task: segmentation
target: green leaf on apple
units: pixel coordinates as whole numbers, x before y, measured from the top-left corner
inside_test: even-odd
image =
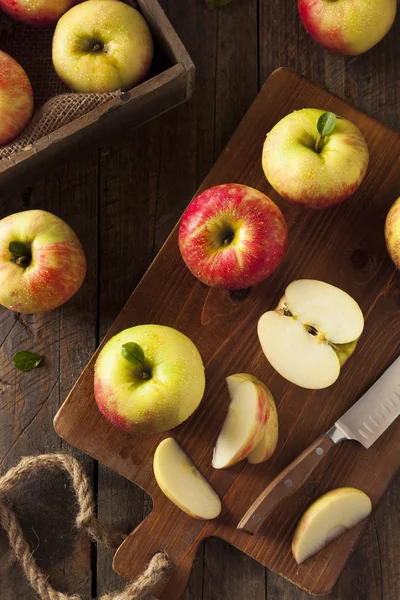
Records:
[[[123,344],[121,352],[122,356],[132,364],[137,367],[142,367],[144,364],[144,353],[140,345],[134,342],[131,342]]]
[[[331,112],[325,112],[319,117],[317,124],[317,128],[319,133],[324,136],[330,135],[334,130],[336,126],[336,115]]]
[[[9,250],[12,255],[16,258],[18,258],[29,255],[30,251],[28,246],[25,243],[17,241],[12,241],[9,245]]]
[[[220,6],[225,5],[231,2],[233,0],[206,0],[207,4],[207,5],[210,9],[214,9]]]
[[[26,372],[30,371],[40,366],[43,361],[43,357],[37,354],[27,351],[19,351],[12,357],[12,363],[18,370]]]
[[[324,138],[329,135],[333,132],[336,126],[336,115],[331,112],[324,112],[319,118],[317,124],[317,129],[320,135],[317,140],[315,147],[315,152],[320,153],[324,146]]]

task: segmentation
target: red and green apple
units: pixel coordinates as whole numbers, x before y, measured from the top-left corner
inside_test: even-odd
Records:
[[[287,228],[285,220],[278,206],[260,191],[244,185],[234,184],[223,184],[208,189],[192,200],[182,218],[179,231],[179,245],[182,257],[190,271],[202,282],[212,287],[234,290],[249,288],[268,277],[278,267],[284,256],[287,244]]]
[[[31,118],[33,110],[33,93],[31,84],[27,75],[23,68],[11,56],[0,50],[0,145],[7,144],[17,137],[23,130]]]
[[[82,284],[86,274],[86,258],[79,240],[69,225],[55,215],[42,210],[31,210],[13,214],[0,220],[0,303],[8,309],[21,313],[34,314],[51,310],[63,304],[75,294]]]
[[[186,335],[173,328],[155,324],[136,326],[123,330],[108,341],[102,349],[95,364],[94,390],[96,402],[101,413],[114,425],[131,433],[160,433],[176,427],[189,418],[201,402],[205,387],[204,367],[200,354],[195,345]]]
[[[141,13],[119,0],[90,0],[77,5],[62,16],[57,25],[53,40],[53,62],[56,72],[66,85],[75,91],[85,93],[107,92],[131,88],[144,80],[151,65],[153,57],[153,41],[149,27]]]
[[[61,16],[73,6],[83,0],[0,0],[0,8],[11,17],[15,19],[30,25],[51,25],[56,23]]]
[[[385,224],[385,238],[388,251],[392,260],[398,269],[400,268],[400,198],[398,198],[391,207],[387,216]]]
[[[298,6],[301,19],[306,29],[313,39],[328,51],[345,55],[358,55],[367,51],[379,42],[389,31],[394,21],[397,8],[397,0],[298,0]]]
[[[341,202],[348,198],[359,188],[365,176],[369,160],[368,147],[359,129],[349,121],[318,109],[310,108],[295,111],[281,119],[267,135],[262,152],[262,164],[265,175],[271,185],[282,197],[302,206],[318,209],[328,208]]]

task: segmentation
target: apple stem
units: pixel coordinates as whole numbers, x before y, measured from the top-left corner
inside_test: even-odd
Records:
[[[316,143],[315,145],[315,149],[316,153],[320,154],[324,146],[324,134],[320,133]]]
[[[143,370],[140,374],[140,378],[144,380],[146,380],[150,378],[150,374],[147,371]]]
[[[8,248],[11,254],[11,260],[21,267],[25,268],[29,265],[32,259],[31,251],[28,245],[22,242],[16,241],[11,241]]]
[[[19,257],[15,260],[16,264],[22,266],[22,267],[26,267],[29,265],[30,261],[30,260],[29,256],[22,256],[20,257]]]

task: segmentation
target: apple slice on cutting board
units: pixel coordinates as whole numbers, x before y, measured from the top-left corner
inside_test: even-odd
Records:
[[[372,509],[371,501],[365,493],[355,488],[346,487],[334,489],[323,495],[308,508],[301,518],[295,531],[292,543],[292,552],[296,561],[299,565],[315,554],[343,533],[360,522],[370,514]]]
[[[179,445],[173,438],[167,438],[160,443],[155,452],[153,463],[154,475],[161,490],[173,503],[186,513],[194,518],[207,520],[216,518],[221,513],[221,503],[220,498]]]
[[[279,430],[278,423],[278,415],[274,399],[269,389],[259,379],[252,375],[244,373],[239,373],[227,377],[226,380],[229,393],[232,399],[242,381],[249,380],[263,387],[267,395],[269,405],[267,418],[263,434],[259,442],[247,457],[248,462],[252,464],[259,464],[269,459],[274,454],[278,441],[278,434]]]
[[[340,373],[340,368],[353,352],[364,327],[364,320],[362,312],[355,300],[341,289],[321,281],[304,279],[292,282],[286,289],[285,294],[275,310],[264,313],[258,322],[258,336],[265,355],[275,370],[289,381],[301,387],[311,389],[321,389],[332,385],[337,379]]]
[[[228,383],[228,390],[232,394],[227,416],[223,425],[216,444],[212,464],[214,468],[219,469],[228,467],[247,457],[254,449],[260,441],[263,435],[269,412],[269,406],[268,395],[264,385],[255,378],[250,376],[239,383],[232,378],[240,376],[233,376]]]

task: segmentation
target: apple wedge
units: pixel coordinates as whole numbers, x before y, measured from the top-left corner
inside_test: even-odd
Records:
[[[290,382],[307,389],[321,389],[332,385],[338,378],[341,367],[354,351],[364,326],[364,318],[360,308],[353,298],[340,289],[322,281],[304,279],[292,282],[286,289],[285,294],[275,310],[264,313],[258,322],[258,335],[265,356],[276,371]]]
[[[269,459],[275,451],[278,440],[278,415],[274,399],[270,391],[259,379],[252,375],[244,373],[238,373],[227,377],[226,380],[229,393],[232,398],[236,392],[241,382],[248,380],[262,386],[267,394],[269,405],[267,419],[262,437],[251,453],[247,457],[249,463],[254,464],[259,464]]]
[[[155,478],[162,492],[177,506],[183,511],[192,517],[203,520],[215,519],[221,513],[221,503],[220,498],[179,445],[173,438],[166,438],[158,446],[154,454],[153,466]]]
[[[219,469],[228,467],[247,457],[255,448],[263,435],[269,412],[269,406],[268,395],[264,385],[256,379],[244,380],[236,387],[235,382],[228,383],[228,390],[234,390],[226,418],[216,444],[212,464],[214,468]]]
[[[369,497],[362,491],[354,488],[344,487],[332,490],[322,496],[311,505],[302,516],[296,528],[292,542],[292,552],[296,561],[299,565],[315,554],[343,533],[363,520],[371,513],[372,507]]]
[[[269,410],[268,416],[263,435],[253,451],[248,455],[247,459],[250,464],[259,464],[271,458],[275,451],[277,446],[279,431],[277,410],[274,399],[271,393],[267,390],[268,394]]]

